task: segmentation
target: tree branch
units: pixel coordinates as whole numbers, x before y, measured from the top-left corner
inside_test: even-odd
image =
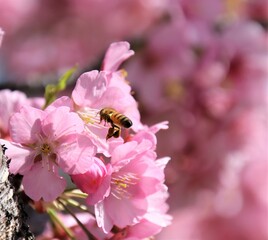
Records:
[[[7,163],[7,157],[4,155],[5,147],[0,145],[0,240],[19,240],[17,239],[23,240],[23,239],[27,240],[36,239],[30,231],[29,227],[26,223],[26,218],[27,218],[26,214],[23,209],[23,204],[19,197],[19,196],[14,185],[15,183],[15,176],[10,174],[9,173]]]

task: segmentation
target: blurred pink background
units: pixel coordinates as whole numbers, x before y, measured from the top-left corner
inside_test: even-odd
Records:
[[[109,44],[115,41],[128,40],[136,53],[124,66],[128,73],[128,79],[134,91],[134,95],[139,103],[143,123],[149,125],[165,120],[169,121],[169,129],[158,133],[158,157],[170,156],[172,160],[166,170],[166,183],[169,188],[170,196],[168,202],[170,206],[169,212],[173,217],[173,224],[158,234],[155,239],[202,240],[268,240],[268,186],[267,113],[268,47],[267,43],[268,17],[268,8],[266,0],[147,0],[113,0],[109,1],[99,0],[50,0],[38,1],[0,0],[0,26],[5,33],[0,52],[0,83],[3,89],[6,84],[13,86],[26,86],[31,93],[31,86],[43,86],[48,82],[52,82],[61,73],[77,64],[80,69],[90,69],[98,64]]]

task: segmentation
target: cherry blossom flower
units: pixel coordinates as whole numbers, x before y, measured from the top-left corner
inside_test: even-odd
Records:
[[[106,52],[103,62],[102,70],[107,71],[114,72],[118,70],[120,65],[131,56],[134,55],[134,51],[132,50],[130,50],[130,44],[127,42],[114,42],[116,43],[112,43]]]
[[[105,50],[106,46],[119,39],[124,39],[141,34],[161,16],[166,5],[166,1],[151,1],[131,0],[127,2],[86,1],[82,0],[75,1],[61,0],[61,2],[48,1],[42,2],[38,2],[30,0],[26,0],[23,4],[17,0],[12,0],[7,2],[1,0],[0,5],[1,12],[0,21],[4,30],[9,33],[7,38],[4,59],[8,69],[9,77],[12,73],[12,80],[17,82],[27,81],[36,82],[37,76],[57,73],[78,63],[82,68],[87,67],[96,61],[97,57],[101,55]],[[98,26],[96,29],[96,22],[98,22]],[[38,18],[38,23],[34,20]]]
[[[118,71],[114,72],[121,63],[133,54],[133,50],[129,50],[129,44],[126,42],[119,42],[111,45],[107,52],[104,61],[104,66],[107,70],[100,71],[95,70],[82,74],[78,79],[75,87],[72,93],[72,100],[74,103],[74,111],[85,121],[85,129],[89,136],[97,147],[99,152],[109,156],[108,147],[109,149],[109,142],[114,140],[112,139],[106,142],[106,137],[108,130],[108,126],[100,122],[100,118],[99,114],[102,108],[113,108],[118,112],[125,115],[130,118],[133,124],[132,129],[137,130],[143,128],[143,127],[140,121],[140,115],[137,107],[137,103],[131,94],[131,88],[126,81],[122,71]]]
[[[68,205],[92,212],[92,217],[87,213],[83,216],[76,214],[84,225],[97,239],[130,240],[147,239],[157,234],[156,239],[245,240],[257,240],[268,239],[267,219],[268,203],[266,194],[267,184],[267,62],[267,10],[265,0],[230,1],[212,0],[150,0],[145,3],[141,0],[131,0],[119,5],[119,1],[90,1],[86,0],[37,3],[32,0],[26,0],[25,4],[15,4],[17,0],[0,3],[6,11],[0,17],[7,33],[1,51],[5,54],[13,52],[5,67],[16,66],[14,73],[31,73],[34,77],[37,72],[61,71],[58,66],[67,66],[73,62],[90,63],[97,58],[111,39],[124,39],[134,33],[133,46],[135,53],[127,42],[116,42],[111,44],[105,54],[100,70],[93,70],[80,75],[70,97],[64,96],[58,99],[43,111],[38,109],[40,105],[28,101],[25,95],[7,91],[0,92],[0,122],[1,136],[8,149],[6,153],[11,159],[9,171],[23,175],[22,183],[25,191],[32,199],[51,201],[59,197],[54,203],[44,203],[44,208],[58,204],[68,210]],[[131,128],[124,129],[118,138],[112,137],[106,140],[112,121],[101,121],[100,112],[103,108],[112,108],[128,117],[134,123]],[[63,217],[77,239],[88,239],[81,227]],[[61,175],[68,175],[79,190],[64,191],[66,184]],[[164,10],[166,14],[148,30],[143,32]],[[24,33],[32,27],[36,30],[33,37]],[[80,31],[86,27],[92,30],[93,42],[86,31]],[[15,36],[19,44],[13,49],[13,43],[10,39]],[[22,37],[15,31],[24,25]],[[41,23],[27,21],[39,16]],[[138,102],[142,113],[142,119],[148,126],[141,123]],[[100,28],[94,27],[98,16]],[[9,12],[15,13],[16,19],[10,17]],[[80,28],[80,21],[88,23]],[[173,159],[163,173],[170,159],[167,155]],[[122,64],[126,64],[126,70],[120,68]],[[0,29],[0,43],[3,34]],[[46,187],[53,184],[53,190]],[[119,20],[124,16],[126,22]],[[70,27],[66,30],[66,21]],[[152,122],[160,122],[151,126]],[[57,236],[52,233],[49,237]]]
[[[42,107],[44,103],[44,99],[42,98],[27,98],[27,97],[23,92],[17,91],[12,91],[8,89],[6,89],[0,91],[0,133],[1,138],[9,138],[9,119],[12,114],[18,111],[23,106],[33,106],[37,108],[41,108]]]
[[[162,184],[157,192],[148,196],[147,195],[148,205],[148,211],[139,222],[131,226],[129,226],[122,230],[121,234],[124,233],[124,239],[142,239],[147,238],[153,236],[157,234],[161,231],[163,227],[166,227],[171,224],[172,217],[166,213],[168,209],[168,205],[167,205],[166,201],[169,195],[167,191],[167,187],[163,184]],[[159,159],[155,162],[160,168],[164,169],[170,158],[162,158],[164,159]]]
[[[128,225],[132,225],[140,221],[145,214],[149,211],[150,207],[147,197],[159,191],[162,189],[164,176],[163,173],[163,169],[157,166],[155,160],[155,155],[150,153],[151,142],[145,140],[139,144],[134,141],[117,146],[112,153],[111,162],[111,167],[107,172],[110,176],[110,178],[105,178],[106,182],[109,181],[108,189],[106,184],[102,185],[100,191],[104,192],[103,200],[100,200],[95,206],[95,212],[98,225],[102,228],[104,232],[109,232],[114,224],[115,225],[122,229]],[[91,194],[88,198],[90,204]],[[120,211],[120,217],[118,214]],[[163,197],[165,199],[164,194]]]
[[[77,174],[85,172],[93,162],[93,157],[96,151],[89,138],[81,134],[84,128],[83,122],[75,113],[71,113],[67,107],[60,107],[51,111],[44,111],[31,107],[22,107],[19,112],[14,114],[10,119],[10,133],[12,142],[2,141],[7,147],[7,156],[11,158],[9,169],[12,174],[20,173],[23,177],[22,183],[26,194],[31,198],[36,201],[42,198],[46,201],[51,201],[58,197],[63,191],[66,185],[65,180],[59,176],[59,168],[65,172],[71,174]],[[50,182],[53,187],[50,187]]]
[[[157,159],[156,149],[157,141],[155,135],[159,130],[168,128],[167,122],[162,122],[151,127],[144,126],[140,121],[140,115],[136,101],[131,93],[131,88],[126,79],[126,72],[117,68],[134,53],[127,42],[118,42],[110,45],[106,53],[101,71],[94,70],[81,75],[78,79],[71,98],[64,96],[56,100],[44,110],[39,109],[41,103],[34,99],[30,102],[26,95],[14,93],[15,99],[10,108],[9,114],[5,120],[5,131],[9,130],[11,141],[1,140],[7,147],[6,154],[11,159],[9,169],[11,173],[23,175],[22,184],[24,192],[34,201],[49,202],[56,200],[64,207],[68,203],[61,201],[68,192],[63,193],[66,187],[66,181],[62,175],[68,174],[76,185],[84,192],[88,194],[86,201],[88,205],[94,205],[96,220],[91,218],[84,226],[96,232],[96,236],[102,239],[108,236],[118,239],[123,235],[128,238],[145,238],[159,233],[162,228],[170,225],[171,217],[166,213],[168,209],[166,202],[168,196],[167,187],[164,183],[164,169],[170,158]],[[124,139],[120,137],[106,140],[109,121],[101,123],[100,111],[104,108],[112,108],[130,118],[133,123],[132,133],[125,131]],[[119,229],[114,232],[110,232],[114,225]],[[84,238],[84,233],[80,232],[79,238]],[[74,230],[79,228],[70,226]],[[123,214],[118,216],[118,211]],[[141,230],[146,228],[146,232]],[[8,90],[5,94],[9,94]]]
[[[96,70],[85,73],[80,76],[72,93],[72,98],[78,109],[79,108],[86,108],[86,107],[100,110],[104,107],[114,108],[119,112],[129,117],[133,122],[133,129],[137,129],[141,127],[139,112],[137,108],[137,104],[131,93],[131,88],[125,79],[125,77],[122,71],[117,71],[117,69],[122,62],[134,54],[133,50],[129,50],[129,43],[125,42],[112,43],[108,49],[103,62],[103,71],[98,72]]]
[[[99,160],[94,161],[97,166],[83,174],[76,175],[72,175],[72,179],[80,189],[89,194],[86,202],[91,205],[95,205],[95,212],[98,225],[102,228],[104,232],[108,233],[114,224],[122,230],[126,236],[142,236],[134,229],[141,229],[146,226],[151,227],[145,232],[143,232],[144,237],[149,237],[159,232],[164,227],[170,224],[170,216],[166,214],[168,208],[165,202],[168,196],[167,192],[167,188],[164,184],[164,179],[163,170],[170,158],[155,160],[156,156],[153,152],[150,138],[139,143],[135,141],[128,142],[124,144],[119,144],[112,151],[111,163],[107,164],[105,169],[104,163]],[[134,227],[126,227],[129,225]],[[117,213],[120,212],[120,217]]]
[[[5,90],[1,90],[0,93],[0,109],[1,113],[0,115],[1,117],[0,122],[1,136],[2,138],[6,136],[8,134],[9,128],[8,123],[9,125],[9,119],[12,114],[17,111],[24,105],[26,105],[27,99],[26,95],[24,93],[17,91],[13,91],[13,92],[7,89]]]
[[[107,175],[107,170],[105,165],[100,159],[96,158],[94,158],[94,163],[93,163],[88,171],[82,174],[78,174],[74,175],[71,176],[73,181],[79,189],[80,189],[84,192],[90,194],[94,194],[96,200],[91,197],[90,198],[90,202],[93,204],[97,202],[101,199],[103,199],[103,193],[98,196],[95,194],[102,184],[104,186],[105,178]]]

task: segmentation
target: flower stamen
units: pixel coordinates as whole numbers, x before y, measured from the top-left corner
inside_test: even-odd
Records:
[[[87,124],[94,125],[94,127],[101,128],[105,127],[101,124],[100,123],[100,119],[99,115],[100,109],[84,108],[84,109],[77,111],[77,113],[84,122],[87,126]]]
[[[129,190],[130,187],[137,184],[138,183],[138,179],[135,174],[131,173],[127,173],[123,175],[121,175],[113,174],[112,176],[111,183],[112,189],[111,193],[114,194],[112,195],[118,199],[126,198],[130,198],[132,195]]]

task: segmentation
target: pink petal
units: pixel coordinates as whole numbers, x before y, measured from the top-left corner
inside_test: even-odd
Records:
[[[159,123],[158,123],[154,125],[149,128],[151,132],[155,134],[156,133],[160,130],[162,129],[165,130],[169,128],[168,124],[170,123],[168,121],[164,121]]]
[[[69,107],[72,111],[74,107],[73,104],[72,99],[67,96],[63,96],[57,99],[47,107],[45,111],[48,112],[50,112],[54,110],[59,107],[64,106]]]
[[[8,89],[5,89],[0,91],[0,126],[1,132],[8,133],[9,129],[9,119],[12,114],[19,111],[20,108],[27,103],[27,98],[25,94],[19,91],[12,91]],[[1,33],[1,28],[0,31]]]
[[[68,107],[58,107],[53,111],[49,112],[47,116],[44,120],[42,129],[45,135],[50,138],[51,141],[56,141],[61,142],[69,140],[69,141],[73,139],[71,136],[82,132],[84,128],[84,124],[82,120],[76,113],[72,112],[70,112]]]
[[[96,153],[96,147],[94,146],[89,138],[83,135],[79,135],[77,139],[74,141],[70,143],[59,146],[57,150],[58,159],[57,160],[60,167],[66,172],[70,174],[82,174],[86,172],[91,166],[94,162],[94,157]]]
[[[160,185],[159,191],[147,197],[147,200],[149,204],[150,208],[149,210],[144,217],[149,221],[153,223],[162,227],[165,227],[171,224],[172,217],[165,213],[168,211],[169,207],[166,201],[169,195],[167,186],[163,184]]]
[[[125,93],[131,95],[131,87],[129,83],[127,82],[124,73],[125,72],[119,71],[115,72],[113,72],[113,73],[109,75],[108,82],[109,87],[116,87],[120,89]]]
[[[144,198],[149,195],[159,191],[160,185],[163,181],[164,175],[162,170],[155,166],[155,162],[147,159],[143,157],[139,158],[141,159],[134,159],[128,164],[119,171],[122,172],[128,173],[130,172],[139,177],[138,183],[133,185],[129,186],[128,191],[132,196],[135,196],[135,198]]]
[[[112,154],[112,158],[111,162],[113,163],[133,157],[133,150],[134,152],[138,144],[134,141],[130,142],[128,142],[124,144],[120,145],[114,149],[113,153]]]
[[[128,229],[128,237],[132,237],[135,239],[145,239],[150,237],[151,236],[155,235],[161,231],[162,227],[156,224],[152,223],[145,219],[142,219],[140,222],[132,226]],[[160,217],[159,219],[161,219]]]
[[[159,167],[163,172],[165,168],[168,163],[171,159],[170,157],[162,157],[164,158],[157,159],[155,162],[156,166]]]
[[[147,130],[142,130],[144,131],[139,131],[138,133],[134,135],[132,139],[134,141],[138,141],[136,142],[140,143],[144,140],[146,139],[147,140],[152,143],[152,149],[154,150],[156,148],[157,140],[156,135],[153,133]]]
[[[110,142],[114,140],[115,139],[109,139],[107,142],[106,138],[108,130],[108,128],[103,128],[95,127],[94,125],[87,128],[91,131],[88,131],[86,132],[87,136],[91,139],[92,143],[97,147],[97,152],[100,153],[101,153],[108,157],[110,156],[109,147]]]
[[[41,129],[41,121],[45,114],[43,111],[29,106],[25,107],[22,107],[19,113],[15,113],[10,119],[10,131],[11,139],[15,142],[23,144],[31,144],[36,142],[40,135]]]
[[[152,147],[152,143],[149,141],[145,139],[140,143],[139,144],[135,141],[127,142],[115,148],[112,154],[112,158],[111,161],[114,165],[116,163],[117,168],[119,165],[124,166],[128,163],[125,161],[129,161],[132,159],[136,158],[138,154],[145,153],[150,157],[153,159],[154,156],[155,155],[150,153],[154,151],[149,151]]]
[[[103,203],[104,202],[101,202],[95,205],[95,213],[97,224],[97,225],[103,229],[104,233],[109,233],[113,226],[113,223],[111,219],[107,214],[107,213],[104,208]],[[120,215],[119,213],[118,215]]]
[[[11,161],[9,165],[9,171],[14,174],[20,173],[22,175],[30,169],[34,161],[35,153],[32,149],[24,147],[20,145],[3,140],[1,140],[1,144],[4,144],[7,148],[6,152],[6,156],[11,159]]]
[[[76,85],[72,93],[72,99],[74,100],[75,104],[81,107],[86,106],[92,106],[103,94],[106,90],[107,80],[106,73],[104,72],[98,72],[97,70],[93,70],[93,71],[88,72],[81,75],[77,81]]]
[[[66,186],[66,181],[61,177],[57,174],[58,169],[55,165],[51,167],[54,168],[49,170],[48,171],[47,166],[42,167],[41,163],[35,163],[31,170],[25,175],[24,176],[22,182],[24,189],[25,193],[32,199],[36,201],[40,200],[42,197],[44,201],[45,201],[49,202],[55,200],[64,190]]]
[[[123,92],[120,88],[116,87],[109,87],[105,92],[102,97],[98,101],[96,106],[110,107],[113,108],[122,113],[125,113],[123,112],[129,105],[130,100],[128,92],[127,94]]]
[[[100,186],[94,194],[90,194],[86,200],[86,201],[89,205],[93,205],[96,204],[101,201],[110,194],[111,187],[110,189],[111,181],[111,173],[110,170],[108,170],[110,173],[107,174],[104,178]]]
[[[71,176],[73,181],[83,192],[88,193],[95,193],[103,182],[103,180],[107,173],[107,170],[105,165],[101,159],[94,157],[94,163],[90,165],[92,166],[85,172],[86,173],[73,175]]]
[[[124,198],[122,201],[122,199],[118,199],[114,197],[109,197],[104,200],[104,204],[105,210],[111,219],[113,220],[113,224],[121,228],[128,226],[126,225],[131,225],[141,218],[146,212],[148,207],[146,198],[138,199],[129,198],[129,199]]]
[[[134,55],[134,51],[133,50],[129,50],[130,48],[130,44],[127,42],[117,42],[111,44],[106,53],[104,58],[102,70],[109,71],[113,72],[117,70],[121,64],[121,63],[127,59],[131,56]]]

